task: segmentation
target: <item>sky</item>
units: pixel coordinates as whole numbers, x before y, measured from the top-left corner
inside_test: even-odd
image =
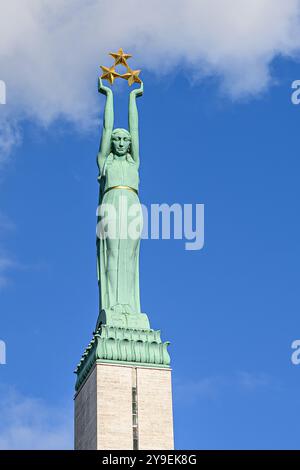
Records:
[[[152,327],[161,330],[163,339],[171,342],[175,443],[176,449],[299,449],[300,367],[291,363],[292,341],[300,339],[299,298],[300,225],[298,220],[300,195],[298,138],[300,107],[291,102],[293,80],[300,80],[300,2],[295,0],[242,0],[166,2],[129,2],[89,0],[17,1],[1,1],[0,32],[0,79],[6,83],[6,104],[0,106],[0,339],[6,343],[6,365],[0,365],[0,449],[52,449],[73,447],[73,419],[74,369],[92,335],[98,312],[95,241],[96,213],[98,192],[96,158],[99,143],[104,98],[96,92],[100,64],[110,65],[107,53],[122,48],[133,55],[131,66],[140,69],[146,92],[138,102],[140,122],[140,198],[143,203],[205,204],[205,245],[200,251],[186,251],[184,240],[142,240],[140,274],[142,311],[148,314]],[[115,86],[115,127],[127,127],[128,86],[124,83]]]

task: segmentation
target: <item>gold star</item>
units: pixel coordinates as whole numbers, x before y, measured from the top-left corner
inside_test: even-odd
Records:
[[[116,78],[121,77],[121,75],[115,71],[115,67],[114,66],[110,67],[100,66],[103,72],[104,72],[101,77],[102,79],[106,79],[110,84],[113,84],[115,79]]]
[[[128,85],[130,86],[134,83],[142,83],[142,82],[138,75],[140,74],[141,70],[131,70],[128,66],[128,72],[122,75],[121,74],[121,78],[128,80]]]
[[[126,67],[128,67],[127,63],[127,59],[128,59],[133,56],[132,55],[124,53],[123,49],[121,48],[115,53],[109,53],[115,60],[115,66],[118,65],[123,65]]]

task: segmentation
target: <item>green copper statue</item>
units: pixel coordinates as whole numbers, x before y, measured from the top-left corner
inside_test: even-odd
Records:
[[[141,313],[139,281],[139,258],[140,242],[143,222],[141,205],[138,197],[139,181],[139,147],[138,114],[136,98],[143,95],[143,84],[139,76],[140,70],[131,70],[126,59],[132,56],[120,50],[116,53],[109,53],[115,60],[115,65],[111,67],[101,66],[103,74],[99,80],[98,91],[106,96],[102,136],[97,161],[99,172],[98,180],[100,184],[97,232],[97,264],[100,299],[100,310],[92,340],[85,350],[75,371],[77,375],[76,390],[78,391],[89,375],[96,362],[140,365],[153,367],[169,368],[170,358],[168,351],[169,341],[162,342],[160,332],[151,328],[147,314]],[[128,80],[129,86],[136,83],[139,87],[130,92],[129,99],[129,130],[114,128],[113,94],[111,88],[104,86],[101,79],[107,79],[111,85],[117,77]],[[126,66],[127,72],[122,75],[118,74],[115,69],[116,65]],[[136,228],[131,232],[130,227]]]
[[[138,89],[131,91],[129,99],[129,131],[125,129],[114,129],[113,93],[111,89],[103,85],[101,78],[99,78],[99,92],[106,96],[102,136],[97,160],[99,171],[100,193],[99,200],[100,212],[103,205],[114,207],[116,217],[114,221],[115,229],[112,237],[108,236],[97,238],[97,257],[98,279],[100,291],[100,308],[106,312],[111,311],[117,314],[140,314],[139,271],[139,258],[140,236],[134,238],[122,235],[122,224],[129,227],[134,217],[136,222],[136,207],[140,207],[138,196],[139,176],[139,147],[138,114],[136,103],[136,98],[143,95],[143,82]],[[138,224],[140,235],[142,226],[142,212],[140,208]],[[131,214],[131,209],[134,205],[135,209]]]

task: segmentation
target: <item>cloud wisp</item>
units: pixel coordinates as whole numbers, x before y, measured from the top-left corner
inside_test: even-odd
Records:
[[[242,371],[226,376],[221,375],[206,377],[192,381],[175,381],[174,386],[174,393],[175,401],[183,401],[191,403],[195,403],[199,400],[218,400],[224,392],[230,390],[231,392],[235,391],[239,393],[255,393],[263,391],[267,389],[277,387],[277,385],[273,378],[264,373],[251,373],[247,371]]]
[[[12,269],[16,268],[18,263],[12,257],[3,246],[3,241],[2,239],[5,234],[15,229],[14,225],[8,217],[0,211],[0,290],[7,286],[9,282],[8,272]]]
[[[10,234],[15,231],[16,226],[4,213],[0,211],[0,291],[5,288],[11,284],[11,273],[18,270],[19,271],[30,270],[39,268],[39,265],[27,265],[23,264],[17,260],[15,256],[6,248],[5,238]]]
[[[0,449],[5,450],[50,450],[73,449],[72,412],[71,407],[54,407],[37,398],[27,397],[15,391],[13,388],[1,386],[0,391]]]

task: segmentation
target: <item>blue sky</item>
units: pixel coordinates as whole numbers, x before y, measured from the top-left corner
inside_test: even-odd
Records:
[[[141,309],[148,314],[153,328],[161,329],[163,340],[169,340],[173,371],[175,443],[177,449],[299,448],[297,417],[300,411],[299,381],[300,367],[291,364],[291,342],[300,338],[299,310],[300,226],[298,218],[300,193],[299,178],[300,167],[298,142],[300,107],[291,103],[291,83],[300,77],[299,62],[278,56],[268,67],[270,80],[237,96],[224,87],[224,75],[217,72],[191,80],[186,66],[180,66],[163,75],[153,73],[150,67],[142,72],[146,92],[139,101],[140,121],[141,178],[140,195],[142,203],[205,203],[205,247],[199,251],[186,251],[182,240],[143,240],[141,248]],[[0,365],[0,447],[70,448],[72,443],[73,370],[90,339],[96,321],[98,305],[95,254],[95,217],[98,193],[96,159],[101,124],[83,126],[63,115],[44,124],[33,112],[20,116],[13,94],[11,102],[8,85],[8,101],[0,110],[12,120],[17,116],[19,140],[1,166],[0,245],[0,338],[7,344],[7,365]],[[91,115],[100,117],[104,98],[97,95],[96,61],[87,81],[91,95]],[[116,127],[127,126],[127,88],[116,95]]]

